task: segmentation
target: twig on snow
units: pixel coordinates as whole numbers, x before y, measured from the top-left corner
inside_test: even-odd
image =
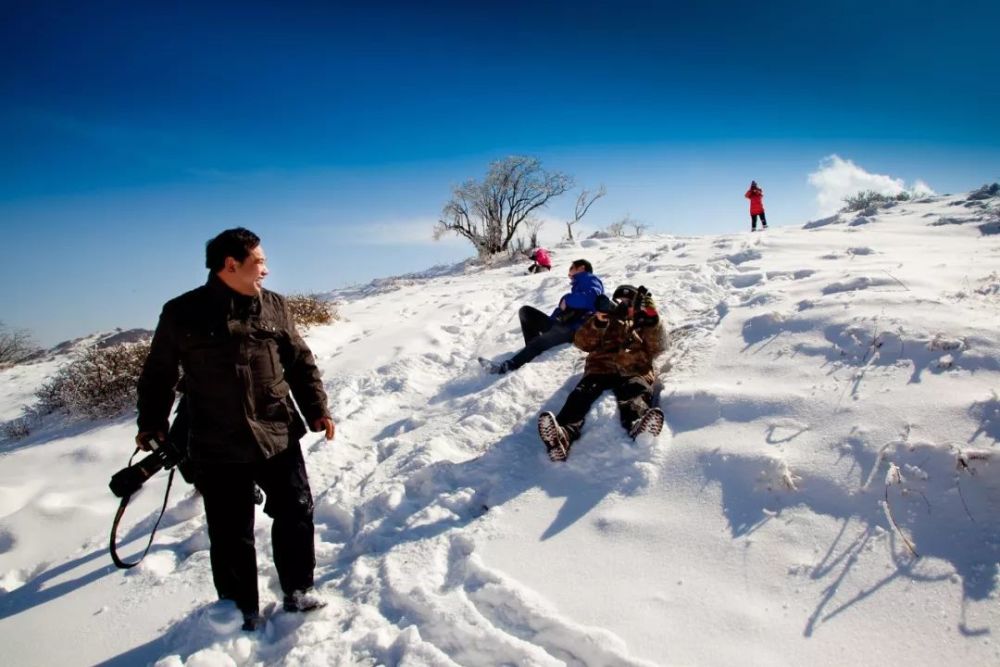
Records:
[[[890,467],[886,477],[886,482],[884,495],[886,511],[887,516],[893,528],[897,531],[904,543],[915,558],[919,558],[920,556],[912,542],[907,537],[897,523],[894,517],[889,499],[889,488],[893,485],[897,485],[902,483],[902,477],[897,466],[893,463],[890,463]]]

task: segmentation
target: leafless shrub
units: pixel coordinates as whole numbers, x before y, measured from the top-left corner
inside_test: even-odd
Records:
[[[607,228],[608,234],[612,237],[622,237],[626,236],[626,230],[630,228],[633,232],[633,236],[637,238],[641,236],[643,232],[649,228],[648,224],[642,222],[634,218],[630,214],[626,214],[623,218],[610,224]]]
[[[607,230],[608,234],[612,237],[625,237],[625,229],[629,222],[629,218],[627,217],[623,219],[612,223],[608,225]]]
[[[528,248],[536,248],[540,245],[538,239],[538,234],[541,228],[544,224],[544,220],[533,218],[529,218],[524,223],[529,235],[528,244]]]
[[[526,242],[524,238],[519,236],[512,240],[506,251],[507,258],[513,260],[531,256],[531,249],[535,247]],[[501,257],[498,255],[494,257]]]
[[[0,366],[13,365],[26,360],[38,351],[33,342],[30,333],[23,329],[13,330],[9,329],[0,321]]]
[[[307,328],[312,326],[330,324],[339,318],[335,304],[307,295],[292,295],[285,298],[297,327]]]
[[[18,440],[27,437],[31,432],[32,418],[26,415],[4,422],[0,427],[0,431],[5,439],[12,440]]]
[[[845,207],[841,210],[849,212],[865,211],[865,214],[869,216],[874,215],[879,207],[888,207],[894,205],[898,202],[910,201],[913,197],[912,193],[905,190],[893,195],[886,195],[873,190],[865,190],[844,198]]]
[[[40,414],[56,412],[65,412],[75,417],[90,418],[116,417],[136,403],[136,383],[149,350],[149,342],[139,342],[100,349],[95,347],[88,348],[79,354],[77,359],[60,369],[54,377],[36,392],[37,403],[33,410]]]
[[[863,211],[877,206],[891,200],[891,197],[882,194],[873,190],[865,190],[844,198],[845,206],[843,210],[850,212]]]

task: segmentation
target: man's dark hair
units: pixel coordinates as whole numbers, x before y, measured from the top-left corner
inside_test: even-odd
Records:
[[[240,262],[244,261],[254,248],[260,245],[260,238],[248,229],[240,227],[223,231],[206,243],[206,268],[213,272],[217,272],[225,267],[225,257],[231,257]]]
[[[579,259],[574,261],[571,265],[572,268],[578,268],[582,267],[587,273],[593,273],[593,268],[590,262],[584,259]]]

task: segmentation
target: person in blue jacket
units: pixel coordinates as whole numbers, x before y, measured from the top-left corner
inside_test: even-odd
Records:
[[[559,345],[573,342],[575,331],[595,312],[595,299],[604,293],[603,283],[593,272],[592,264],[583,258],[571,263],[568,274],[572,284],[571,291],[562,297],[556,309],[549,315],[530,306],[523,306],[519,312],[520,323],[526,346],[510,358],[499,364],[480,357],[480,361],[490,373],[502,374],[515,370],[545,351]]]

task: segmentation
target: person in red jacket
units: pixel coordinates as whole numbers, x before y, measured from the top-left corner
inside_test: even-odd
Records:
[[[767,225],[764,208],[762,201],[763,197],[763,190],[757,185],[756,181],[752,181],[749,190],[745,193],[745,197],[750,200],[750,212],[751,216],[752,232],[756,231],[757,223],[757,218],[759,215],[762,225],[762,229],[766,229]]]
[[[545,248],[539,247],[531,251],[529,257],[534,261],[527,270],[528,273],[537,273],[543,271],[550,271],[552,267],[550,257],[548,252]]]

